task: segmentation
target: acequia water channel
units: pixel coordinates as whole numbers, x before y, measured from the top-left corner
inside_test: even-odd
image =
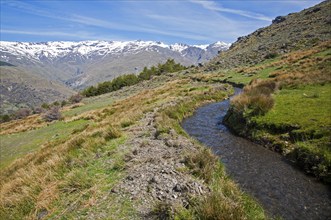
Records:
[[[193,116],[185,119],[182,123],[184,129],[190,135],[212,149],[215,154],[217,154],[225,165],[227,172],[240,186],[244,191],[253,196],[259,201],[270,216],[275,217],[281,217],[284,219],[331,219],[331,193],[329,187],[308,176],[288,163],[282,156],[240,137],[233,135],[221,122],[229,107],[229,100],[216,103],[208,104],[197,109]],[[240,89],[236,89],[236,94],[240,93]]]

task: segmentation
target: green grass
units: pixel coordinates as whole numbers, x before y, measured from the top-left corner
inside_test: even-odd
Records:
[[[88,166],[75,166],[63,176],[62,175],[63,182],[60,186],[60,188],[63,192],[60,197],[52,205],[57,211],[51,214],[50,218],[55,217],[59,219],[75,219],[79,216],[81,218],[86,218],[93,213],[94,218],[100,219],[110,215],[113,219],[135,218],[136,212],[130,200],[124,196],[119,197],[115,194],[110,193],[111,190],[116,184],[125,174],[123,171],[124,162],[123,160],[126,150],[119,150],[118,146],[124,144],[127,139],[124,135],[122,137],[108,141],[107,143],[95,149],[86,151],[86,149],[78,149],[72,152],[72,159],[82,161]],[[96,154],[99,155],[96,159]]]
[[[316,57],[314,56],[318,57],[323,57],[323,58],[327,56],[331,55],[331,48],[324,50],[323,51],[318,53],[313,56]]]
[[[226,73],[224,77],[220,77],[221,80],[226,80],[226,81],[238,84],[244,84],[244,85],[248,84],[254,79],[264,79],[269,78],[270,73],[272,73],[278,67],[268,67],[251,74],[250,74],[234,72],[233,71]]]
[[[284,89],[279,91],[274,95],[275,101],[275,106],[269,112],[264,115],[253,118],[254,121],[258,124],[266,124],[264,125],[272,124],[278,126],[287,125],[300,126],[300,131],[308,133],[314,132],[323,135],[330,135],[331,115],[331,84],[326,85],[312,85],[301,87],[294,89]]]
[[[53,123],[46,127],[44,127],[34,130],[18,133],[6,135],[0,135],[0,143],[1,141],[0,150],[0,168],[3,168],[17,158],[21,157],[26,154],[34,151],[40,148],[42,144],[48,141],[55,141],[63,139],[67,137],[76,129],[80,129],[84,127],[89,122],[85,120],[78,120],[71,122],[65,123],[67,122],[60,121]]]
[[[293,89],[284,89],[279,91],[274,95],[275,99],[275,104],[271,111],[262,116],[252,117],[251,122],[258,131],[255,138],[264,137],[269,137],[270,140],[273,140],[273,144],[280,146],[282,151],[286,151],[289,158],[294,161],[307,172],[311,173],[329,183],[331,182],[331,176],[330,174],[331,164],[331,84],[324,85],[311,85],[303,86]],[[284,140],[292,144],[285,144]]]
[[[108,106],[112,104],[114,100],[111,98],[109,94],[108,94],[100,96],[87,98],[83,99],[83,101],[84,105],[71,109],[62,113],[64,117],[69,117],[81,114],[89,111],[94,110],[100,109]]]

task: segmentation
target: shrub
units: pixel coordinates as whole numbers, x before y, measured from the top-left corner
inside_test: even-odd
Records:
[[[273,59],[277,57],[279,55],[277,53],[273,52],[272,53],[268,53],[267,56],[266,54],[264,58],[267,59]]]
[[[60,103],[57,101],[56,101],[51,104],[54,106],[60,106]]]
[[[3,115],[1,115],[0,118],[0,122],[7,122],[11,120],[11,117],[7,114]]]
[[[18,110],[15,112],[15,118],[20,119],[24,118],[30,115],[31,114],[31,110],[27,108],[22,108]]]
[[[33,112],[36,114],[39,114],[44,112],[44,109],[40,107],[36,107]]]
[[[54,106],[46,112],[43,116],[43,119],[48,122],[51,122],[52,121],[61,119],[61,114],[59,110],[61,109],[57,106]]]
[[[241,114],[256,115],[261,115],[266,113],[272,108],[274,104],[274,100],[271,94],[277,89],[277,84],[272,80],[263,80],[265,81],[253,80],[249,85],[245,86],[243,93],[233,98],[231,102],[233,108],[236,112]]]
[[[79,94],[76,94],[70,97],[69,99],[70,103],[74,104],[75,103],[79,103],[83,98],[83,96],[82,95],[78,93]]]
[[[61,107],[62,107],[68,104],[69,103],[65,100],[64,99],[61,103]]]
[[[44,103],[40,106],[45,109],[49,109],[51,107],[46,103]]]

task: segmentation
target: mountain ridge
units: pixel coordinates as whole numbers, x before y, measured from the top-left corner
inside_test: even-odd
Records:
[[[217,70],[256,64],[270,58],[278,56],[297,50],[309,48],[316,45],[319,41],[328,41],[331,37],[331,0],[326,0],[314,6],[295,13],[291,13],[285,16],[277,16],[272,22],[272,24],[266,27],[260,28],[246,36],[238,37],[237,41],[232,44],[229,49],[213,59],[207,64],[205,68],[207,72]]]
[[[38,43],[26,42],[18,42],[0,41],[0,60],[29,70],[44,78],[56,81],[72,89],[79,90],[98,83],[109,80],[121,74],[134,73],[140,72],[145,66],[149,67],[164,62],[170,58],[186,66],[195,65],[208,61],[217,55],[220,51],[227,50],[231,45],[220,41],[207,45],[200,45],[176,44],[168,45],[164,43],[155,41],[145,41],[137,40],[135,41],[81,41],[77,42],[63,41],[42,42]]]
[[[90,55],[94,55],[97,51],[97,55],[104,56],[110,53],[117,54],[117,53],[121,54],[129,52],[136,52],[143,49],[148,50],[158,50],[154,47],[166,48],[176,52],[182,52],[190,48],[197,48],[206,51],[210,48],[216,48],[220,50],[224,50],[229,48],[231,44],[219,41],[212,44],[198,45],[190,45],[181,43],[169,44],[169,45],[159,41],[143,41],[139,40],[133,41],[101,41],[97,40],[95,41],[80,41],[76,42],[72,41],[59,41],[37,42],[36,43],[28,42],[0,41],[0,52],[5,54],[0,57],[5,61],[9,61],[5,53],[9,53],[13,55],[29,56],[31,58],[39,60],[44,57],[53,58],[63,57],[71,53],[76,53],[87,57]]]

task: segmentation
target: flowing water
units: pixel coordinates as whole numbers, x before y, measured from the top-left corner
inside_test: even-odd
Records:
[[[229,100],[216,103],[208,104],[197,109],[193,116],[185,119],[181,124],[187,133],[205,145],[211,148],[215,154],[217,154],[225,165],[227,172],[240,186],[246,192],[253,196],[259,201],[270,216],[282,217],[284,219],[331,219],[331,192],[329,187],[304,174],[304,173],[288,163],[282,156],[263,147],[253,143],[243,138],[233,135],[221,122],[229,107]],[[236,95],[241,91],[236,88]]]

